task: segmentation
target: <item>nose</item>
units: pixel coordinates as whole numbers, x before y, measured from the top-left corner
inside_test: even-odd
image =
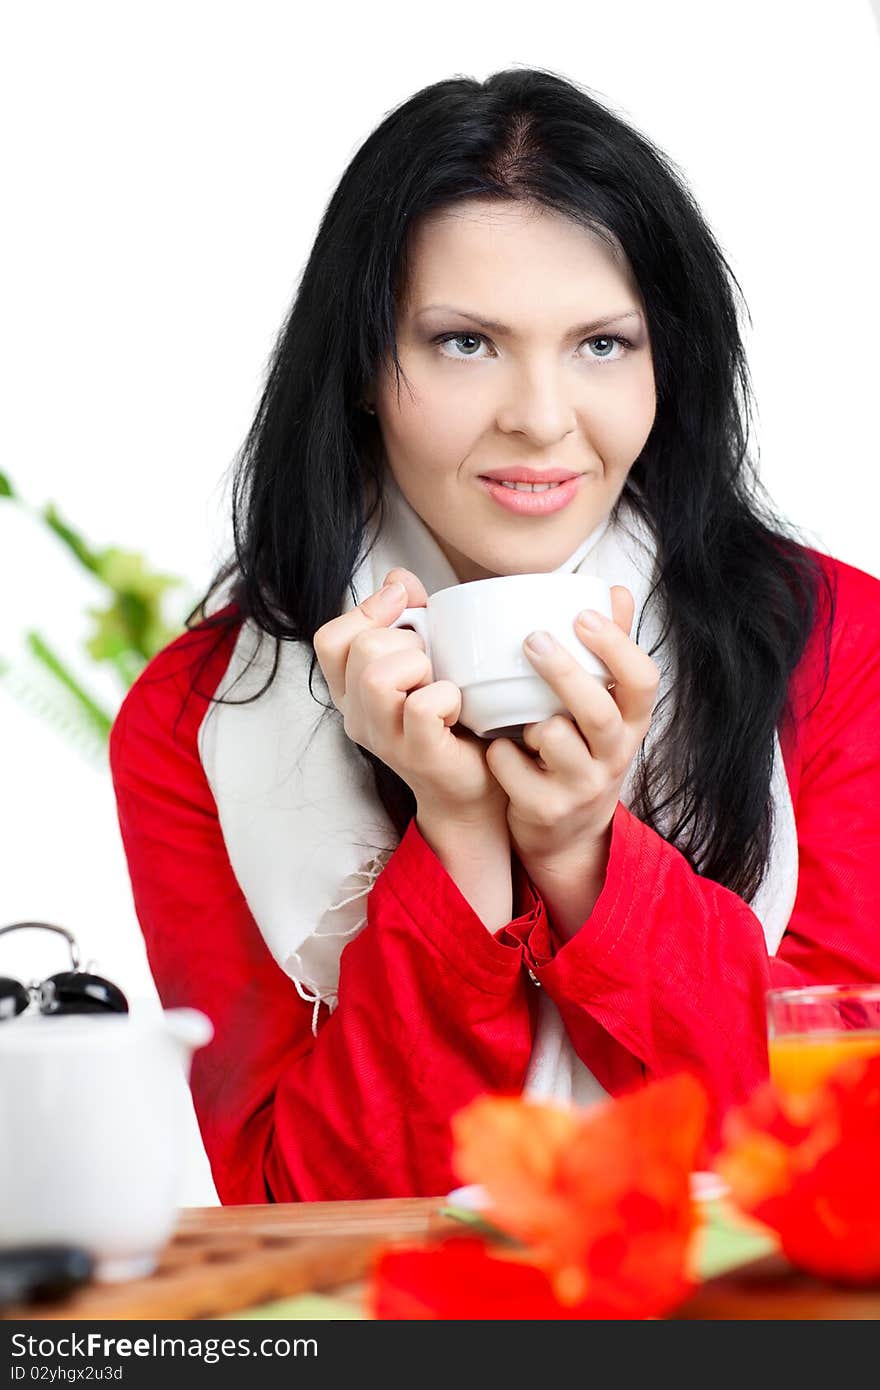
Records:
[[[526,434],[537,446],[553,445],[575,428],[576,416],[572,394],[573,388],[558,365],[539,364],[517,374],[510,382],[509,391],[497,413],[498,426],[505,432]]]

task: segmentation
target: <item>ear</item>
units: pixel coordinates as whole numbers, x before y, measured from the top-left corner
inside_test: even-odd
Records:
[[[611,598],[612,614],[614,621],[626,634],[630,635],[634,614],[634,599],[632,593],[623,585],[613,585],[611,589]]]

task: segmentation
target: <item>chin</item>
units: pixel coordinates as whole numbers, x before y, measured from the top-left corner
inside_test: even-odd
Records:
[[[508,556],[501,556],[495,564],[488,558],[485,563],[479,561],[472,561],[474,567],[481,571],[475,578],[504,577],[520,574],[534,574],[553,571],[559,567],[576,548],[577,541],[566,550],[548,556],[545,552],[532,558],[525,556],[516,561],[511,560]]]

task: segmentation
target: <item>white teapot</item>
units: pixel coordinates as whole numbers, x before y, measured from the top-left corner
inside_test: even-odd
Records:
[[[185,1115],[181,1103],[181,1075],[187,1080],[193,1051],[211,1040],[214,1028],[206,1015],[192,1008],[175,1008],[137,1017],[129,1013],[124,994],[107,980],[80,970],[76,945],[69,931],[43,923],[19,923],[0,928],[0,933],[31,925],[59,932],[69,940],[73,969],[27,987],[0,976],[0,1248],[65,1243],[85,1248],[95,1260],[95,1278],[109,1282],[148,1275],[176,1223],[179,1192],[185,1160]]]

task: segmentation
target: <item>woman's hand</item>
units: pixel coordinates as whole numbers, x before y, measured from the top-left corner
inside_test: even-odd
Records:
[[[457,735],[452,732],[461,712],[461,691],[452,681],[436,681],[421,637],[412,630],[388,627],[407,606],[425,606],[428,595],[420,580],[410,571],[398,567],[389,572],[384,583],[398,581],[398,590],[383,588],[346,613],[321,626],[314,635],[314,648],[334,703],[343,715],[345,734],[376,755],[411,787],[420,812],[437,820],[447,817],[452,824],[501,825],[506,842],[506,794],[487,766],[484,742],[466,732]]]
[[[507,738],[493,739],[487,753],[487,764],[509,797],[507,817],[513,848],[537,884],[542,873],[581,872],[604,877],[612,822],[623,781],[650,725],[659,683],[659,671],[654,661],[629,638],[635,602],[627,588],[615,585],[611,590],[613,621],[599,615],[595,632],[576,622],[577,637],[607,665],[615,683],[613,694],[593,678],[554,639],[547,655],[533,650],[526,641],[523,648],[537,671],[558,694],[572,716],[560,715],[524,726],[523,741],[534,757]]]

